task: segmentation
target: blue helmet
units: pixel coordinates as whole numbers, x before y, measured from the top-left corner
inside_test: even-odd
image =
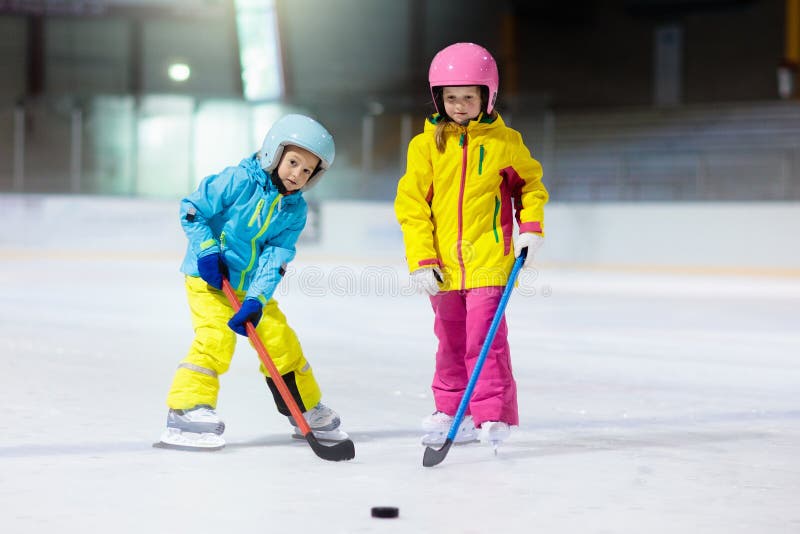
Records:
[[[308,150],[320,159],[320,164],[317,170],[301,190],[306,191],[318,182],[320,177],[333,163],[335,155],[335,148],[333,137],[320,123],[309,117],[297,114],[290,114],[282,117],[274,123],[268,132],[263,142],[259,155],[260,163],[263,170],[269,173],[277,167],[285,146],[292,145]]]

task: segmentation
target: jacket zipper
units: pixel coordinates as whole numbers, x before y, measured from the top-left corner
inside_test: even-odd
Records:
[[[244,283],[247,274],[254,266],[257,254],[257,241],[265,232],[269,226],[274,211],[276,206],[282,199],[283,195],[278,194],[271,204],[265,222],[258,232],[251,240],[251,257],[248,266],[242,271],[238,287],[238,291],[243,291]],[[263,198],[259,204],[263,205]],[[254,220],[256,213],[252,219],[251,217],[251,222]]]
[[[458,229],[457,252],[461,276],[461,290],[464,290],[466,286],[466,271],[463,256],[462,246],[463,232],[463,206],[466,182],[466,177],[468,157],[468,138],[466,130],[461,136],[460,140],[460,144],[462,148],[462,162],[461,179],[459,193],[458,218]]]

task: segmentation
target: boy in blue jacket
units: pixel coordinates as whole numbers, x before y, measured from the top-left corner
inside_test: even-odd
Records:
[[[334,160],[335,148],[332,135],[317,121],[303,115],[287,115],[278,120],[269,131],[259,152],[239,163],[203,180],[196,191],[181,201],[181,223],[188,239],[188,247],[182,266],[195,337],[188,354],[179,364],[167,398],[167,427],[161,438],[162,445],[178,448],[220,449],[225,445],[222,436],[225,426],[216,413],[220,375],[228,370],[235,348],[237,334],[247,337],[245,323],[251,321],[317,439],[339,441],[348,437],[340,428],[340,417],[321,402],[321,392],[296,336],[272,296],[295,252],[295,244],[306,223],[307,205],[302,194],[318,182]],[[289,418],[298,436],[300,432],[276,386],[262,365],[261,370],[273,395],[278,411]],[[242,302],[241,309],[235,313],[221,290],[223,277],[228,279]]]

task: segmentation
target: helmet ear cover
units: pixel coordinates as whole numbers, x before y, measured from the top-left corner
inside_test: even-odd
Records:
[[[322,160],[320,159],[310,176],[309,179],[309,180],[315,176],[316,176],[319,171],[321,170],[322,166]]]

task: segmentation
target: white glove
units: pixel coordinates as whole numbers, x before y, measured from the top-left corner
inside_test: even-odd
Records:
[[[416,270],[410,273],[410,281],[411,285],[417,293],[426,294],[433,296],[440,292],[439,282],[442,278],[441,272],[438,267],[425,267]]]
[[[522,268],[533,268],[534,258],[536,252],[543,245],[544,238],[538,234],[527,232],[519,235],[517,239],[514,241],[515,257],[519,257],[520,254],[523,248],[528,248],[527,255]]]

